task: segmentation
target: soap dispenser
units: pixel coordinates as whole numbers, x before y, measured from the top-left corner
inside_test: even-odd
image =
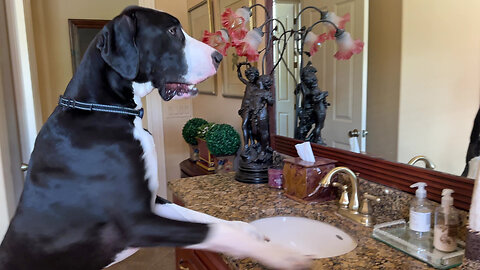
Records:
[[[419,238],[429,237],[431,228],[431,220],[432,208],[430,203],[426,198],[427,193],[425,189],[427,184],[423,182],[420,182],[413,184],[409,187],[413,188],[417,187],[416,194],[415,198],[411,200],[410,211],[409,229],[413,231],[416,237]]]
[[[441,206],[436,207],[435,211],[434,232],[434,239],[433,244],[435,248],[441,251],[446,252],[450,252],[454,251],[457,247],[457,239],[458,227],[460,222],[459,215],[458,211],[453,207],[453,198],[451,195],[454,191],[451,189],[442,189],[442,195]]]

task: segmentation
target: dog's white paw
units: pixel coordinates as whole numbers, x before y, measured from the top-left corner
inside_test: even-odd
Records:
[[[261,253],[260,251],[254,258],[266,266],[276,269],[290,269],[294,270],[301,269],[310,269],[312,262],[311,258],[305,255],[303,255],[292,249],[277,244],[271,243],[265,243]]]
[[[246,233],[251,237],[255,239],[260,241],[264,241],[268,240],[265,235],[257,230],[257,228],[250,224],[245,222],[239,221],[228,221],[228,224],[233,227],[242,231]]]

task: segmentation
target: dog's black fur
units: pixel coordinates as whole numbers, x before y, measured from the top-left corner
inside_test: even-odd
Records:
[[[57,107],[39,132],[30,161],[24,189],[18,208],[0,248],[0,270],[65,269],[101,269],[113,261],[116,254],[128,247],[145,247],[162,245],[183,246],[202,242],[207,235],[208,226],[204,224],[175,221],[155,215],[151,212],[152,196],[145,180],[146,173],[141,143],[132,135],[134,116],[100,112],[74,110],[62,107]],[[132,80],[140,83],[150,81],[165,100],[171,99],[176,93],[165,88],[165,83],[180,82],[187,69],[185,57],[182,52],[185,40],[179,21],[166,13],[132,6],[107,24],[96,37],[86,52],[83,60],[63,96],[85,102],[116,105],[132,108],[136,106],[133,99]]]

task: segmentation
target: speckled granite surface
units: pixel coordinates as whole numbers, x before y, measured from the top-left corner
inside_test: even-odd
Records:
[[[337,207],[336,202],[330,202],[306,205],[287,198],[281,190],[270,188],[265,184],[244,184],[234,180],[234,173],[219,174],[174,180],[169,183],[169,187],[175,196],[181,200],[188,208],[228,220],[240,220],[248,222],[261,218],[273,216],[301,216],[329,223],[347,232],[358,241],[358,247],[351,252],[337,257],[317,260],[314,261],[313,269],[434,269],[425,264],[370,237],[373,229],[364,227],[336,214]],[[381,196],[385,200],[374,207],[374,215],[380,223],[403,218],[408,211],[409,194],[391,189],[390,194]],[[224,256],[224,260],[234,269],[265,269],[249,259],[237,260]],[[378,195],[384,194],[385,187],[363,180],[360,183],[360,191],[368,190],[369,194]]]

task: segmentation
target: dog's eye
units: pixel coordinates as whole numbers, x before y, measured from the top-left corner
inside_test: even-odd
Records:
[[[168,29],[168,31],[171,35],[176,36],[177,32],[177,31],[176,27],[172,27]]]

